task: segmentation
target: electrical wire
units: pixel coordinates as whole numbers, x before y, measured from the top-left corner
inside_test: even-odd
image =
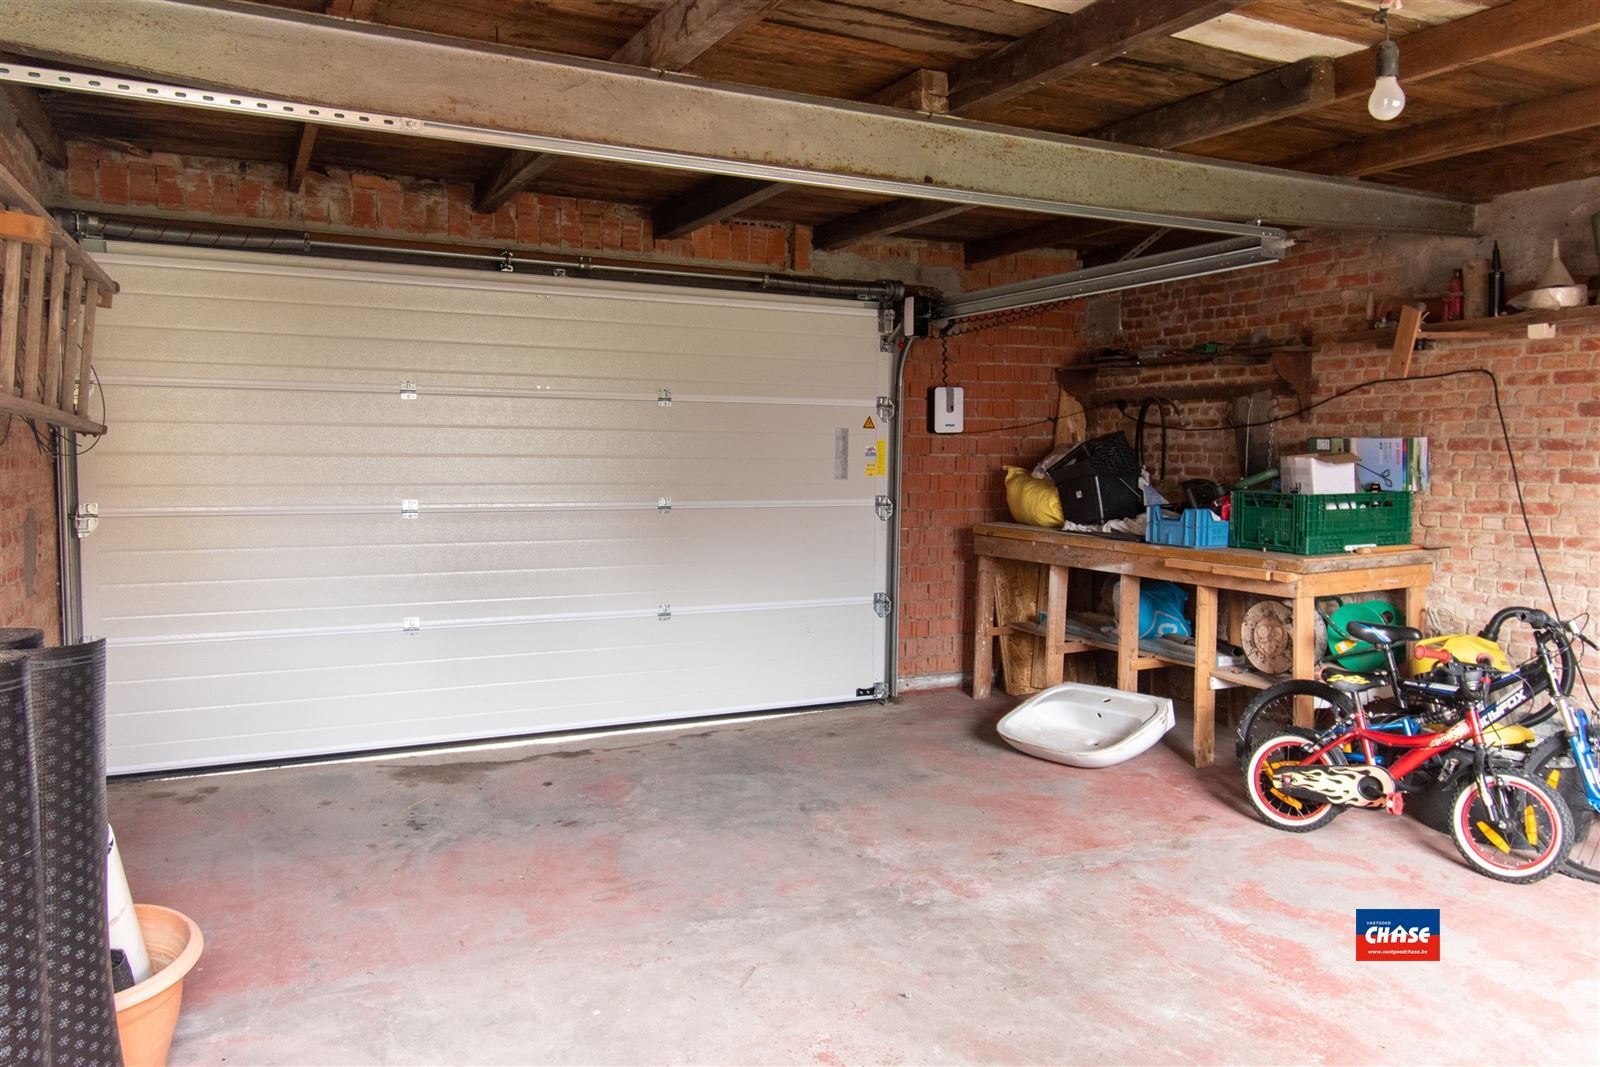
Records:
[[[56,427],[47,427],[44,431],[34,419],[24,417],[23,421],[27,424],[34,438],[36,447],[40,453],[53,460],[60,458],[63,454],[59,441],[64,431]],[[99,380],[97,370],[91,366],[91,391],[99,393],[100,399],[100,413],[99,424],[103,426],[107,424],[107,410],[104,387]],[[96,435],[93,441],[87,447],[77,451],[76,455],[80,457],[94,450],[104,438],[104,434]],[[6,433],[9,434],[10,425],[8,421]],[[4,442],[4,437],[0,435],[0,443]]]

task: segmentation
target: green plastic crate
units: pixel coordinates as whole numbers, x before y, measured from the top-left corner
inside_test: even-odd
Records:
[[[1343,494],[1292,494],[1244,490],[1232,492],[1229,546],[1308,555],[1339,553],[1358,545],[1408,545],[1411,539],[1411,493],[1402,491]]]

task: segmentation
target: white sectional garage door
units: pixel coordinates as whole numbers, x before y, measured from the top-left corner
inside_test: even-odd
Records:
[[[239,762],[851,700],[884,679],[885,628],[873,595],[884,590],[888,526],[874,505],[888,480],[876,399],[888,392],[889,357],[879,352],[874,310],[845,302],[114,244],[105,261],[123,290],[101,321],[96,355],[112,431],[80,461],[80,500],[99,506],[99,528],[82,541],[85,631],[109,639],[109,759],[114,773]]]

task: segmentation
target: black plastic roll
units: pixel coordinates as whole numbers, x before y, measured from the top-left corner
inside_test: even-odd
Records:
[[[0,1064],[43,1064],[45,1043],[45,974],[41,935],[40,880],[34,759],[29,712],[25,653],[0,650]]]
[[[36,628],[0,628],[0,650],[21,650],[42,648],[44,644],[44,631]]]
[[[101,640],[29,653],[28,679],[39,796],[40,855],[43,874],[43,938],[47,984],[46,1053],[50,1067],[122,1067],[110,966],[106,889],[108,833],[105,800],[105,642]]]

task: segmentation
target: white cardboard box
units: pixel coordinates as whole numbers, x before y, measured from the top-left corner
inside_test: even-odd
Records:
[[[1354,493],[1358,491],[1357,476],[1357,457],[1352,453],[1319,453],[1282,456],[1280,462],[1280,475],[1283,491],[1293,493],[1316,494]]]
[[[1308,440],[1308,447],[1315,452],[1352,452],[1358,459],[1357,479],[1360,486],[1374,485],[1383,490],[1421,492],[1427,490],[1429,478],[1429,441],[1427,437],[1375,437],[1329,438],[1325,437]]]

